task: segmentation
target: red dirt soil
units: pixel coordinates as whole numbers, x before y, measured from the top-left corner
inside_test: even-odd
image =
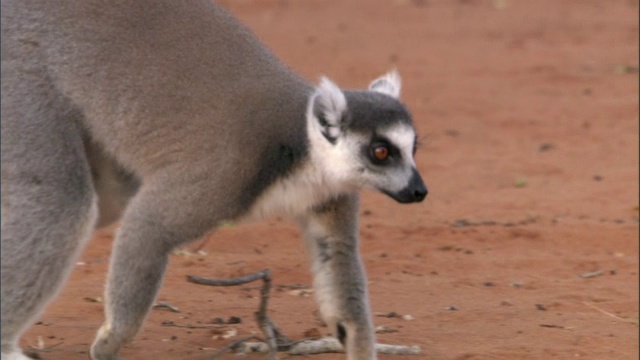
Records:
[[[314,82],[323,73],[347,88],[363,87],[390,68],[398,68],[403,78],[403,98],[412,111],[422,143],[416,159],[431,193],[423,204],[401,205],[380,194],[363,193],[361,225],[362,252],[369,278],[373,312],[412,315],[413,320],[375,316],[375,323],[398,331],[378,335],[378,342],[421,346],[424,354],[407,359],[638,359],[639,317],[638,241],[639,221],[638,1],[554,0],[398,0],[358,1],[228,0],[223,2],[289,65]],[[180,313],[155,308],[135,341],[122,351],[124,359],[203,359],[232,340],[258,330],[252,315],[258,306],[258,284],[231,288],[215,288],[187,283],[185,274],[222,278],[241,275],[269,267],[276,286],[270,307],[272,317],[289,337],[299,339],[312,330],[329,333],[316,319],[314,297],[292,295],[286,286],[312,283],[298,230],[290,223],[278,219],[261,224],[222,229],[188,249],[203,245],[204,255],[174,255],[158,300],[180,307]],[[114,227],[96,232],[67,285],[21,342],[26,349],[39,346],[41,359],[86,359],[88,348],[103,318],[102,303],[89,301],[102,295]],[[243,323],[225,326],[239,333],[231,340],[213,339],[214,330],[162,326],[167,320],[179,325],[210,325],[213,318],[241,317]],[[308,356],[312,359],[345,359],[342,354]],[[400,359],[404,356],[381,355],[379,359]],[[246,359],[262,359],[265,355],[248,355]],[[221,359],[236,359],[230,353]]]

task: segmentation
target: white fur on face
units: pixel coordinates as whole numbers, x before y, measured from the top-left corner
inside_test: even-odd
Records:
[[[380,191],[395,192],[399,191],[406,187],[411,179],[415,166],[415,162],[413,156],[413,151],[415,140],[415,131],[410,125],[400,123],[393,126],[381,129],[377,129],[377,134],[385,138],[400,151],[401,160],[391,166],[383,167],[384,171],[367,171],[365,177],[367,186]]]
[[[415,130],[410,126],[403,124],[399,124],[386,129],[379,133],[384,135],[390,142],[400,149],[402,156],[405,161],[409,161],[409,165],[415,166],[415,162],[413,158],[413,151],[415,144],[416,137]]]
[[[359,190],[365,187],[393,192],[399,191],[409,184],[415,164],[413,153],[415,134],[413,128],[405,124],[400,124],[384,129],[378,129],[377,133],[387,139],[400,150],[402,159],[400,166],[390,166],[382,172],[361,171],[367,167],[361,154],[362,146],[367,146],[370,139],[360,134],[356,135],[347,133],[342,134],[333,145],[323,136],[315,125],[318,121],[309,118],[308,127],[316,130],[309,133],[310,148],[308,161],[288,177],[278,180],[261,195],[249,212],[242,220],[255,220],[280,215],[298,215],[340,194]],[[308,111],[308,116],[313,116],[312,111]]]

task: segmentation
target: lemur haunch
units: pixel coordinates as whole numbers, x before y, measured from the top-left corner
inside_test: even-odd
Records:
[[[105,320],[91,348],[91,359],[117,359],[119,350],[138,332],[158,291],[171,249],[198,238],[225,221],[241,222],[279,214],[289,215],[299,224],[311,259],[317,298],[323,318],[345,346],[349,360],[376,359],[365,272],[358,252],[358,191],[363,188],[377,189],[401,203],[421,202],[428,193],[414,163],[416,135],[409,112],[399,100],[400,78],[394,71],[373,81],[367,90],[343,91],[325,77],[314,86],[284,66],[253,34],[226,11],[206,0],[76,0],[2,0],[2,58],[1,149],[2,241],[1,249],[2,359],[24,359],[17,342],[65,282],[81,249],[93,232],[101,208],[110,207],[99,215],[111,221],[124,207],[113,250],[105,293]],[[126,201],[106,202],[112,190]],[[104,181],[111,170],[115,182]]]

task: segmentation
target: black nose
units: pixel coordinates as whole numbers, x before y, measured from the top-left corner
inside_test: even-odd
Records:
[[[407,186],[403,189],[397,192],[391,192],[383,190],[382,191],[389,196],[400,203],[408,203],[419,202],[423,201],[428,193],[428,191],[419,173],[414,168],[412,176]]]
[[[425,199],[428,193],[428,190],[424,184],[420,184],[423,185],[420,187],[415,189],[413,193],[414,201],[416,202],[420,202]]]
[[[413,169],[412,177],[408,185],[408,188],[413,197],[412,202],[421,202],[425,198],[428,193],[427,187],[425,185],[419,173],[416,169]]]

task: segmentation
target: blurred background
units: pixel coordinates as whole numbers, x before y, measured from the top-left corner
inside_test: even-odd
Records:
[[[639,21],[637,0],[348,0],[227,0],[219,1],[253,30],[283,61],[312,82],[324,74],[344,88],[364,88],[374,78],[396,67],[403,78],[402,97],[413,114],[421,143],[416,160],[430,191],[425,203],[403,206],[373,191],[363,194],[361,224],[362,252],[369,276],[371,297],[380,342],[421,346],[424,354],[411,359],[638,359],[638,297],[639,113],[638,109]],[[258,288],[216,289],[185,283],[184,274],[221,278],[241,275],[268,267],[273,270],[276,287],[270,313],[286,334],[295,339],[329,332],[315,317],[309,271],[297,230],[286,220],[277,219],[263,224],[225,228],[187,249],[176,253],[159,299],[180,307],[181,313],[154,310],[138,339],[122,353],[128,359],[168,358],[200,359],[234,339],[218,339],[210,328],[190,329],[162,326],[167,320],[179,324],[209,324],[212,318],[239,316],[243,323],[229,326],[241,336],[258,330],[252,315],[257,305]],[[47,311],[43,321],[57,327],[35,326],[25,338],[26,346],[44,338],[48,345],[63,337],[57,358],[80,359],[102,317],[100,303],[77,299],[100,297],[114,227],[97,233],[61,298]],[[318,359],[343,359],[344,355],[317,355]],[[383,355],[380,359],[396,359],[400,356]],[[308,292],[291,292],[300,286]]]

